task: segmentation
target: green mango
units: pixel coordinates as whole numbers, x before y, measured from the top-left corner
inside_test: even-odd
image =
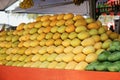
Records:
[[[110,61],[116,61],[120,60],[120,52],[118,51],[113,52],[110,56],[109,54],[108,59]]]
[[[102,51],[104,52],[100,52],[102,53],[98,55],[98,61],[107,61],[108,60],[108,56],[112,53],[109,51]]]
[[[110,49],[110,51],[114,51],[119,50],[120,52],[120,41],[118,40],[114,40],[110,45],[109,51]]]
[[[112,72],[116,72],[120,71],[120,70],[119,66],[114,63],[113,63],[107,67],[108,71]]]
[[[107,70],[107,66],[104,64],[103,63],[99,63],[99,64],[95,66],[95,70],[98,71],[106,71]]]
[[[95,70],[95,66],[100,63],[98,62],[100,61],[95,61],[87,65],[86,70],[90,71],[94,71]]]

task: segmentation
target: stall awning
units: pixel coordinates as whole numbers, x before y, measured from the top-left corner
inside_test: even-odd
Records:
[[[0,0],[0,9],[1,11],[4,10],[15,2],[19,0]]]
[[[63,13],[77,13],[78,15],[78,13],[82,15],[89,15],[89,1],[87,0],[83,2],[85,3],[82,3],[82,4],[78,6],[73,3],[73,0],[33,0],[34,2],[34,6],[30,8],[26,9],[22,9],[18,7],[12,11],[15,12],[23,12],[27,13],[25,12],[30,13],[28,12],[33,13],[44,13],[42,14],[47,13],[45,14],[49,13],[47,14]]]

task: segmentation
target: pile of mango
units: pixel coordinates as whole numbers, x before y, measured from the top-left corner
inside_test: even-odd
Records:
[[[96,21],[91,18],[84,18],[83,16],[79,15],[75,15],[71,13],[68,13],[64,14],[45,15],[37,17],[35,21],[34,22],[24,23],[24,22],[18,25],[15,30],[8,31],[4,31],[0,32],[0,64],[3,65],[7,66],[28,67],[46,68],[61,69],[66,69],[81,70],[85,70],[86,66],[90,63],[97,60],[98,56],[102,51],[107,50],[111,47],[110,46],[111,42],[116,39],[120,40],[120,35],[110,30],[105,26],[102,25],[100,21]]]

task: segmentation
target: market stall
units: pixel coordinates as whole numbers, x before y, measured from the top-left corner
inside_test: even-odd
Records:
[[[32,80],[42,80],[40,79],[47,80],[94,80],[119,80],[120,62],[120,34],[108,28],[107,25],[103,25],[99,20],[93,20],[95,19],[89,17],[89,10],[83,10],[81,14],[81,12],[82,8],[80,7],[85,6],[86,9],[89,2],[90,1],[81,3],[81,6],[76,5],[72,2],[68,0],[64,1],[65,0],[58,2],[61,4],[55,3],[58,1],[57,0],[50,4],[51,3],[49,2],[44,2],[48,0],[44,0],[42,6],[43,5],[44,9],[37,9],[38,5],[37,7],[34,6],[30,8],[26,9],[22,9],[18,7],[12,12],[29,12],[33,11],[33,13],[39,13],[37,12],[43,13],[42,14],[38,16],[32,21],[27,23],[23,22],[18,25],[17,25],[16,29],[12,30],[4,30],[0,32],[0,80],[17,80],[27,80],[25,79]],[[68,7],[68,5],[70,9],[67,11]],[[54,7],[53,4],[57,4]],[[63,5],[63,2],[67,2],[65,3]],[[40,3],[39,8],[40,8],[41,4]],[[50,8],[48,7],[53,6]],[[53,12],[53,14],[50,13]],[[61,5],[62,2],[62,7]],[[78,10],[81,9],[80,11]],[[73,12],[76,11],[75,13]]]

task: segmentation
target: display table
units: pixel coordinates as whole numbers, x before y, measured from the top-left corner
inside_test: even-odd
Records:
[[[48,69],[34,68],[30,68],[16,67],[4,66],[0,66],[0,80],[120,80],[120,73],[118,72],[104,72],[90,71],[86,71],[70,70],[64,70]]]

